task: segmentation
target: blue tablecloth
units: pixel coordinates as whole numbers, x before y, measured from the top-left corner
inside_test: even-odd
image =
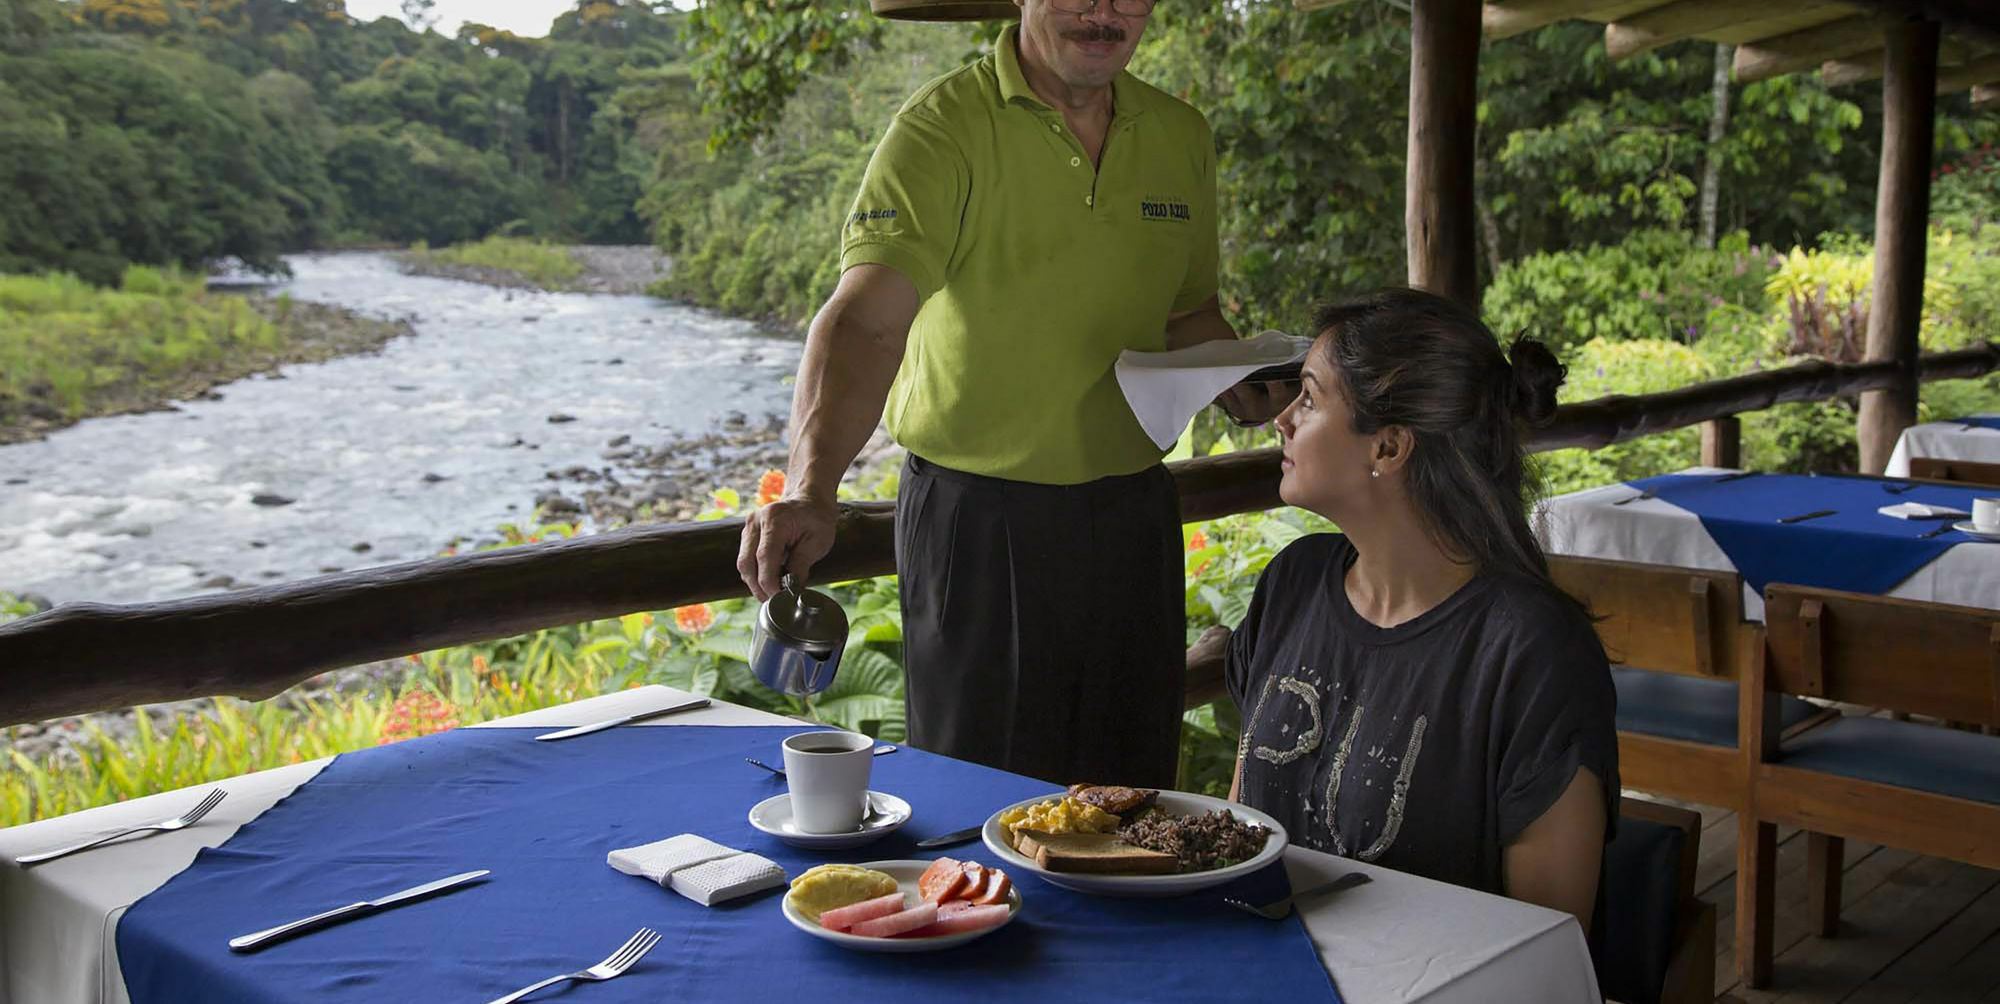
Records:
[[[1879,507],[1907,501],[1943,505],[1969,512],[1978,489],[1922,485],[1892,494],[1890,490],[1910,483],[1844,477],[1768,474],[1724,482],[1715,475],[1669,475],[1630,482],[1631,487],[1655,492],[1657,498],[1692,512],[1750,586],[1761,593],[1769,581],[1872,594],[1885,593],[1954,546],[1974,539],[1955,530],[1927,540],[1920,536],[1942,525],[1936,520],[1906,520],[1880,514]],[[1834,510],[1834,514],[1787,525],[1777,520],[1819,510]]]
[[[1965,425],[1974,426],[1987,429],[2000,430],[2000,416],[1978,416],[1952,420]]]
[[[815,863],[951,856],[997,863],[980,844],[920,853],[913,840],[979,823],[1002,804],[1054,791],[1046,783],[910,749],[875,760],[871,787],[908,799],[917,814],[902,830],[873,845],[841,853],[792,849],[748,826],[748,807],[784,789],[782,780],[742,762],[746,755],[775,761],[781,739],[800,727],[629,727],[553,744],[532,741],[540,729],[464,729],[346,755],[126,912],[115,933],[121,966],[132,1001],[480,1001],[602,959],[642,925],[665,937],[639,965],[617,980],[535,996],[584,1002],[994,999],[1339,1000],[1298,918],[1275,924],[1226,907],[1212,893],[1165,900],[1112,899],[1069,893],[1022,874],[1023,914],[1008,927],[961,948],[913,955],[851,952],[793,929],[783,917],[775,891],[709,908],[607,866],[606,852],[689,831],[770,857],[795,876]],[[479,867],[493,870],[485,881],[240,956],[226,949],[229,937]],[[1282,864],[1251,878],[1258,901],[1284,891]]]

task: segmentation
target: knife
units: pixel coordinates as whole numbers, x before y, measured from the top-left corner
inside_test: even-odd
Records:
[[[1781,524],[1791,524],[1822,517],[1836,514],[1836,510],[1820,510],[1802,514],[1780,518],[1776,521]]]
[[[915,846],[923,849],[949,846],[976,839],[981,835],[984,824],[924,839],[917,842]]]
[[[241,952],[253,950],[269,943],[349,918],[373,913],[382,909],[447,889],[489,875],[491,870],[475,870],[420,885],[373,900],[358,902],[265,930],[231,939],[228,943],[231,950]]]
[[[705,697],[688,702],[651,711],[643,712],[539,735],[533,738],[540,740],[558,740],[587,734],[634,722],[643,721],[679,712],[698,709],[709,706],[711,702]]]

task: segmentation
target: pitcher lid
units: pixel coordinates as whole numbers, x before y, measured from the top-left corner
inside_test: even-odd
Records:
[[[848,622],[844,611],[837,600],[824,593],[796,585],[790,573],[782,577],[783,588],[764,604],[761,614],[768,629],[803,646],[830,648],[845,642],[848,632]]]

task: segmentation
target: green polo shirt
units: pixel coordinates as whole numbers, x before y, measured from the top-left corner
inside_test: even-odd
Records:
[[[896,268],[916,285],[921,301],[886,408],[887,425],[898,443],[935,464],[979,474],[1044,484],[1073,484],[1145,469],[1164,455],[1138,425],[1116,382],[1112,366],[1122,350],[1162,351],[1168,316],[1197,307],[1218,290],[1214,139],[1201,113],[1125,72],[1113,84],[1115,112],[1097,168],[1060,114],[1033,94],[1020,68],[1015,27],[1007,28],[992,54],[923,86],[896,115],[874,154],[843,230],[841,268],[874,262]]]

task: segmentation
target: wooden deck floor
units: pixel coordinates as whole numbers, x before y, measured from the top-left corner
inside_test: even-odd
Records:
[[[1707,806],[1685,805],[1702,813],[1704,826],[1697,883],[1700,898],[1717,906],[1716,1000],[1752,1004],[1892,1004],[1940,1002],[1951,1004],[2000,1004],[2000,872],[1849,840],[1846,845],[1841,924],[1837,937],[1824,939],[1808,934],[1805,873],[1806,843],[1802,831],[1780,827],[1776,885],[1775,963],[1772,984],[1763,990],[1747,989],[1736,980],[1734,954],[1736,814]]]

